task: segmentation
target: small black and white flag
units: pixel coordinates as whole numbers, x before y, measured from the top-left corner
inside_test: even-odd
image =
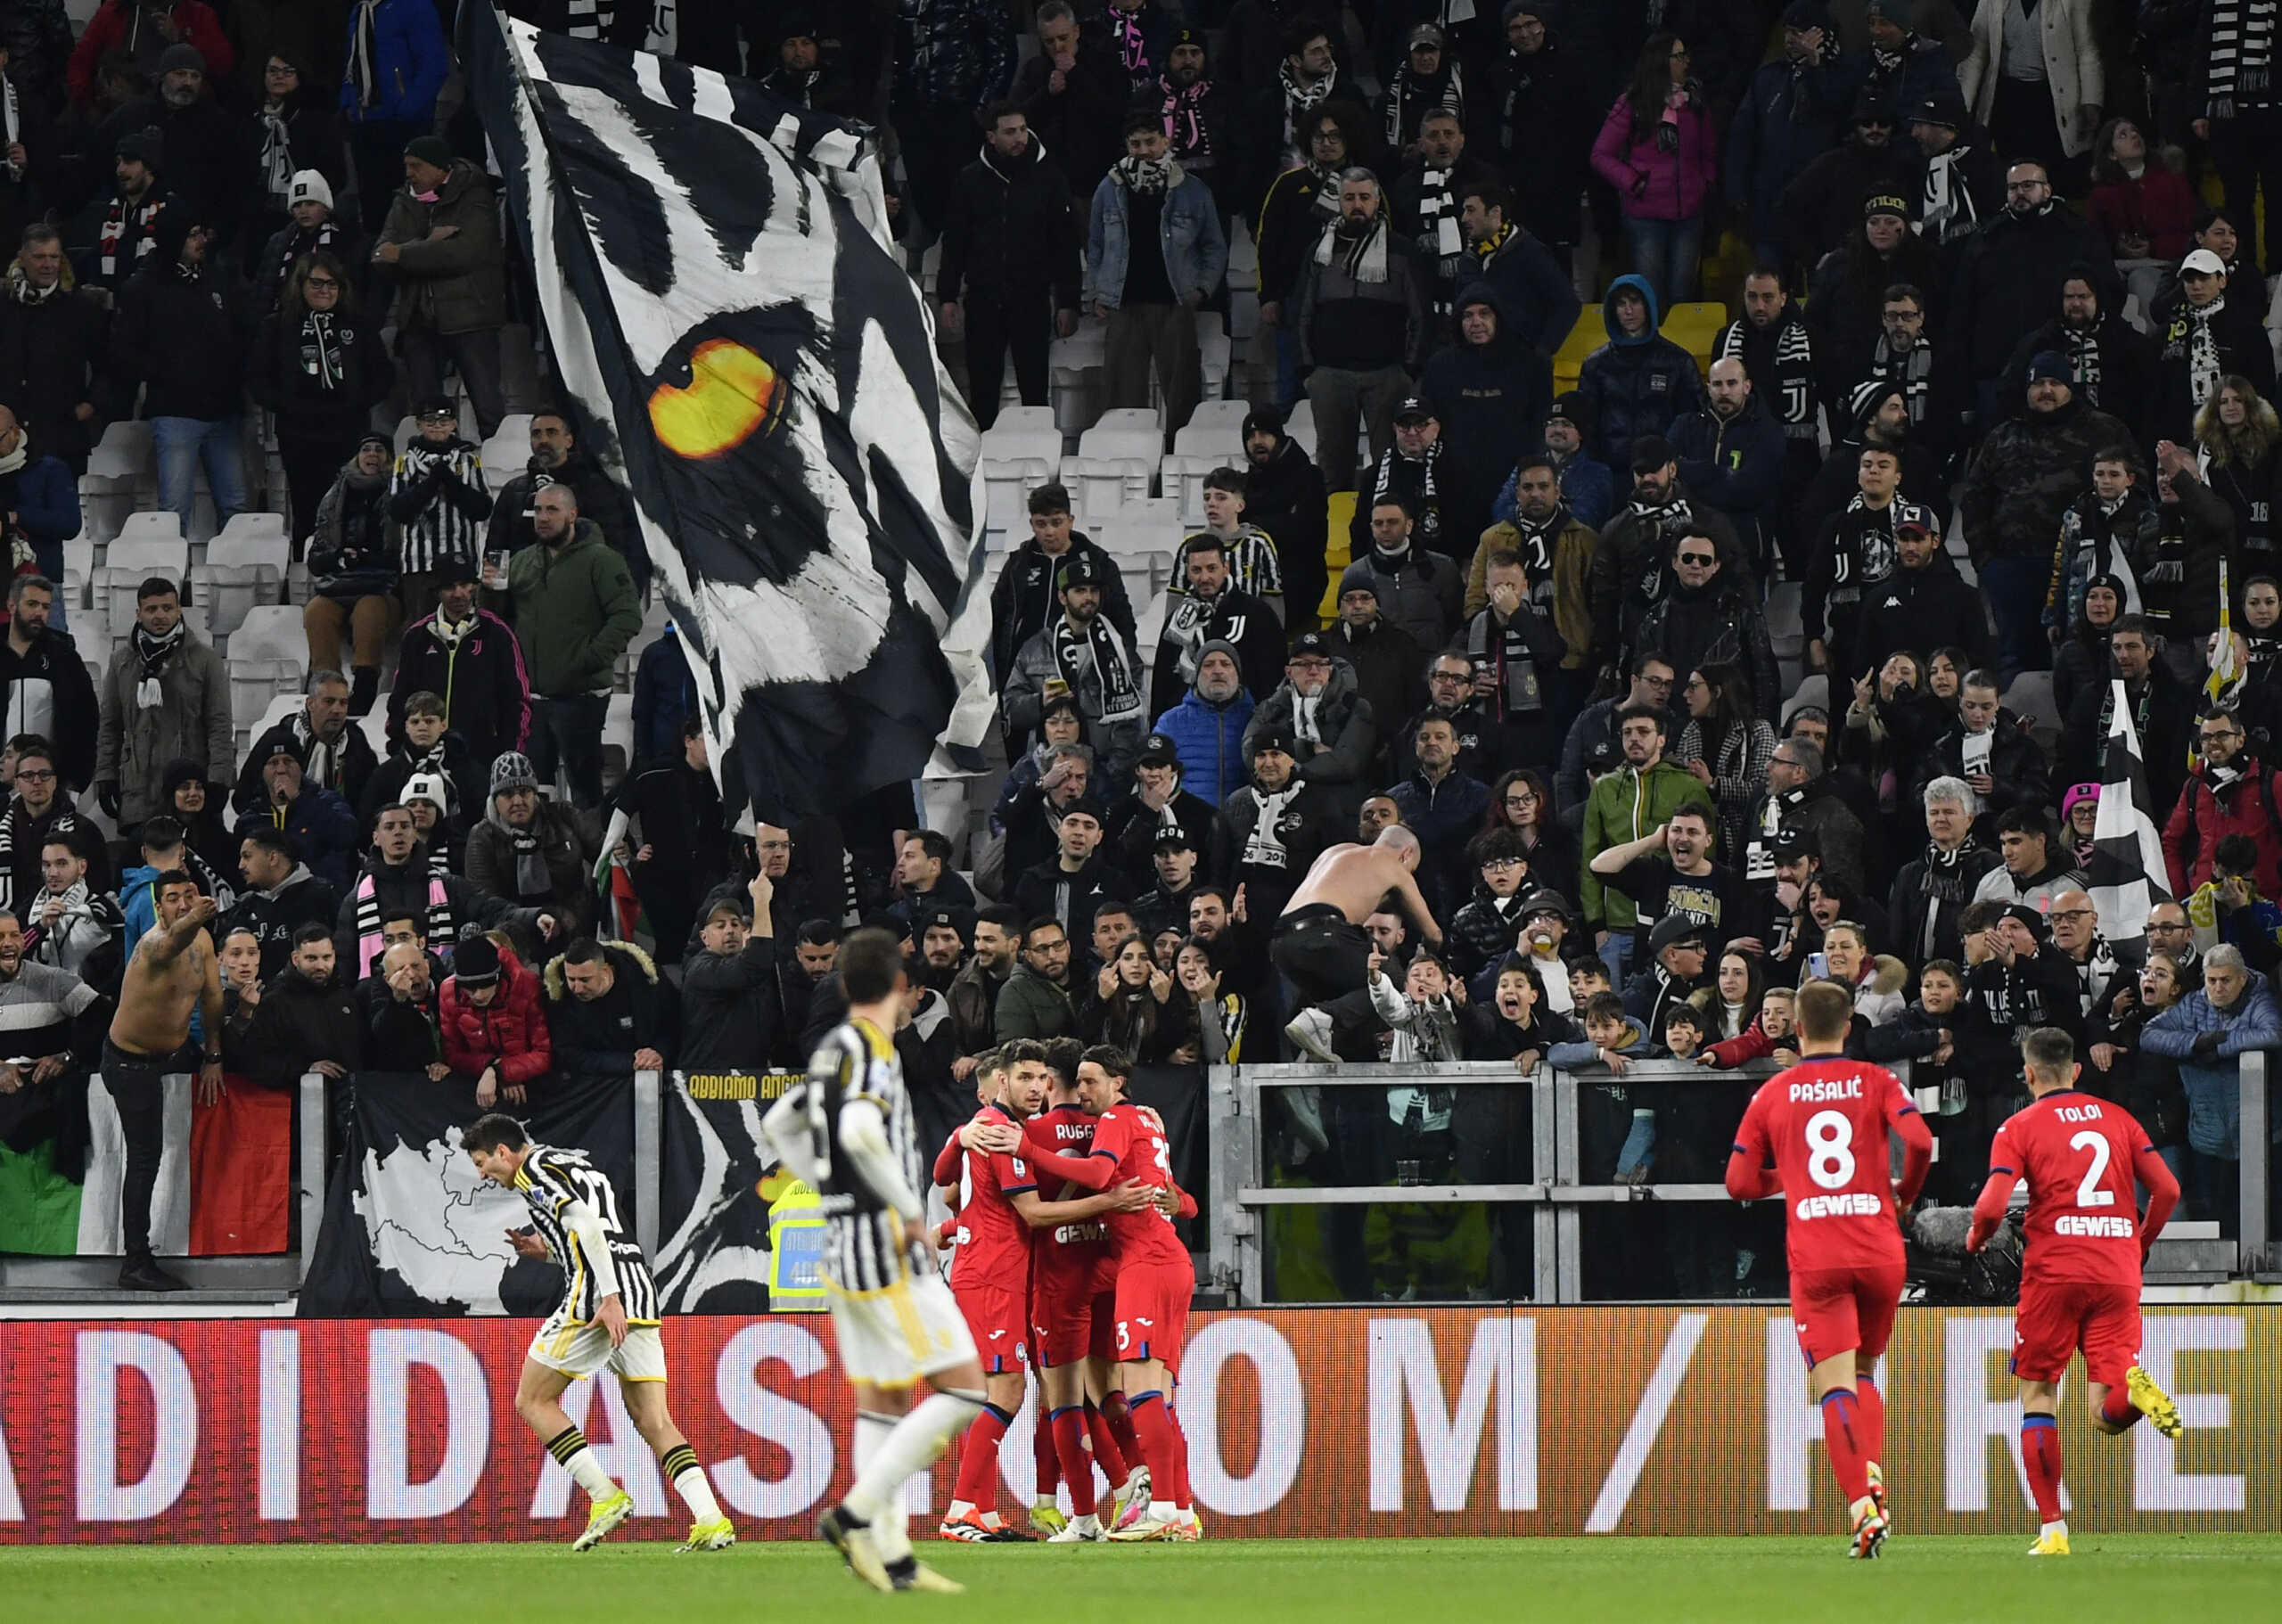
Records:
[[[936,354],[930,313],[891,242],[876,148],[867,130],[675,59],[541,31],[488,6],[464,8],[463,57],[533,278],[557,377],[579,410],[581,440],[632,493],[645,546],[697,677],[726,812],[781,824],[833,809],[884,784],[919,777],[937,751],[970,766],[991,719],[979,431]]]
[[[2090,893],[2106,941],[2127,957],[2135,957],[2144,942],[2147,921],[2154,906],[2173,901],[2141,750],[2122,680],[2114,681],[2111,724],[2102,749],[2102,780],[2092,851],[2088,866]]]

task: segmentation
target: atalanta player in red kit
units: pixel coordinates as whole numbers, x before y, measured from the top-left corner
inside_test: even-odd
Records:
[[[1831,1464],[1850,1505],[1852,1557],[1877,1557],[1890,1530],[1880,1464],[1884,1416],[1874,1368],[1887,1346],[1905,1277],[1905,1253],[1895,1207],[1914,1202],[1932,1161],[1932,1136],[1897,1078],[1882,1068],[1843,1057],[1854,1004],[1849,988],[1818,980],[1802,988],[1795,1002],[1802,1061],[1761,1085],[1745,1113],[1726,1175],[1727,1189],[1737,1200],[1757,1200],[1781,1192],[1785,1199],[1793,1316],[1823,1422]],[[1904,1144],[1905,1169],[1898,1185],[1891,1178],[1890,1132]]]
[[[2094,1423],[2103,1432],[2119,1436],[2147,1416],[2165,1437],[2179,1438],[2183,1425],[2176,1405],[2138,1364],[2143,1259],[2176,1205],[2179,1186],[2139,1124],[2118,1105],[2077,1092],[2074,1045],[2066,1032],[2048,1028],[2032,1030],[2023,1041],[2024,1076],[2033,1102],[2002,1125],[1991,1145],[1989,1179],[1975,1205],[1967,1247],[1980,1251],[2002,1220],[2015,1182],[2025,1182],[2029,1193],[2025,1253],[2012,1362],[2023,1398],[2021,1455],[2042,1527],[2031,1555],[2069,1555],[2068,1533],[2060,1505],[2061,1447],[2056,1423],[2056,1386],[2078,1348],[2084,1353]],[[2136,1207],[2138,1187],[2149,1192],[2145,1214]]]
[[[1170,1386],[1177,1379],[1194,1274],[1188,1252],[1162,1209],[1154,1206],[1106,1215],[1116,1271],[1112,1342],[1120,1383],[1153,1488],[1147,1513],[1111,1535],[1118,1540],[1188,1540],[1202,1533],[1188,1493],[1186,1443],[1170,1403]],[[1025,1139],[1037,1169],[1097,1191],[1131,1180],[1157,1192],[1172,1189],[1169,1148],[1155,1113],[1124,1100],[1131,1063],[1119,1049],[1101,1045],[1086,1051],[1079,1073],[1080,1098],[1096,1120],[1089,1153],[1083,1158],[1063,1155],[1034,1122]]]

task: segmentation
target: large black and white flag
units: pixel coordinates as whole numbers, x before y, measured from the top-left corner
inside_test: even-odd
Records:
[[[658,1257],[653,1270],[663,1308],[673,1314],[759,1314],[770,1307],[770,1207],[759,1186],[776,1158],[760,1134],[760,1118],[799,1077],[788,1074],[670,1074],[664,1091]]]
[[[2121,679],[2113,683],[2112,718],[2102,751],[2102,785],[2098,800],[2092,853],[2088,865],[2091,896],[2106,938],[2118,951],[2134,955],[2143,945],[2148,918],[2155,906],[2173,901],[2139,742]]]
[[[726,809],[780,824],[830,809],[885,783],[919,776],[940,742],[949,760],[980,744],[990,718],[978,432],[937,356],[925,301],[891,247],[876,150],[866,129],[776,98],[756,85],[657,55],[544,33],[488,7],[464,8],[464,58],[534,278],[556,372],[588,421],[602,463],[630,488],[648,552],[697,675]]]

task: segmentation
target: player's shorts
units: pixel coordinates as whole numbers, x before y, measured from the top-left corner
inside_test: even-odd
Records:
[[[630,1325],[621,1343],[613,1348],[606,1329],[597,1322],[571,1320],[566,1308],[560,1308],[543,1325],[528,1349],[530,1359],[576,1378],[585,1378],[606,1368],[626,1382],[665,1382],[667,1374],[661,1333],[655,1325]]]
[[[1042,1298],[1036,1303],[1033,1347],[1038,1365],[1056,1367],[1089,1357],[1109,1360],[1114,1358],[1115,1297],[1113,1292],[1080,1292]]]
[[[985,1375],[1022,1372],[1030,1361],[1028,1293],[1024,1291],[995,1286],[974,1286],[953,1291]]]
[[[850,1380],[888,1388],[907,1388],[918,1379],[975,1359],[975,1349],[965,1318],[948,1285],[936,1275],[925,1272],[877,1291],[852,1294],[825,1281],[831,1291],[831,1311],[844,1374]]]
[[[1801,1349],[1810,1368],[1851,1349],[1867,1359],[1881,1357],[1887,1347],[1905,1282],[1906,1266],[1898,1261],[1889,1265],[1871,1265],[1836,1269],[1793,1271],[1789,1279],[1792,1313]]]
[[[2138,1285],[2120,1283],[2057,1281],[2024,1284],[2016,1310],[2012,1373],[2024,1381],[2057,1382],[2077,1349],[2082,1348],[2089,1381],[2113,1388],[2123,1386],[2129,1368],[2138,1360],[2142,1333]]]
[[[1195,1290],[1193,1270],[1186,1267],[1162,1265],[1127,1266],[1119,1272],[1113,1305],[1114,1333],[1113,1357],[1120,1361],[1159,1360],[1177,1375],[1190,1301]]]

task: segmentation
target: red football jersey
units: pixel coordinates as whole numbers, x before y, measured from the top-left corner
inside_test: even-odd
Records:
[[[949,1278],[954,1290],[989,1285],[1019,1292],[1026,1290],[1030,1267],[1030,1230],[1010,1200],[1014,1194],[1037,1188],[1029,1163],[1017,1154],[966,1151],[961,1175],[961,1199],[955,1233],[956,1251]],[[1021,1130],[1022,1120],[995,1103],[983,1111]]]
[[[1032,1274],[1034,1294],[1041,1300],[1068,1300],[1092,1288],[1096,1271],[1110,1257],[1108,1230],[1102,1218],[1084,1222],[1057,1225],[1033,1232]],[[1089,1154],[1097,1121],[1074,1103],[1050,1106],[1031,1120],[1027,1132],[1049,1138],[1057,1152],[1078,1158]],[[1046,1199],[1055,1200],[1091,1193],[1073,1187],[1063,1191],[1041,1190]]]
[[[1162,1189],[1171,1185],[1169,1147],[1155,1112],[1125,1101],[1096,1118],[1090,1155],[1112,1160],[1114,1169],[1110,1187],[1134,1179],[1151,1188]],[[1170,1218],[1153,1205],[1131,1211],[1112,1211],[1105,1215],[1112,1248],[1120,1268],[1140,1264],[1159,1264],[1191,1267],[1191,1259]]]
[[[1786,1253],[1793,1271],[1900,1264],[1906,1256],[1893,1204],[1888,1128],[1917,1111],[1897,1078],[1879,1066],[1838,1057],[1819,1057],[1786,1069],[1760,1086],[1745,1112],[1734,1149],[1759,1164],[1776,1167],[1786,1207]]]
[[[2029,1189],[2023,1284],[2050,1281],[2140,1284],[2142,1243],[2136,1191],[2141,1159],[2161,1165],[2146,1132],[2123,1108],[2069,1088],[2047,1094],[2008,1119],[1995,1136],[1990,1154],[1990,1173],[2024,1178]],[[2163,1181],[2149,1177],[2151,1189]]]

